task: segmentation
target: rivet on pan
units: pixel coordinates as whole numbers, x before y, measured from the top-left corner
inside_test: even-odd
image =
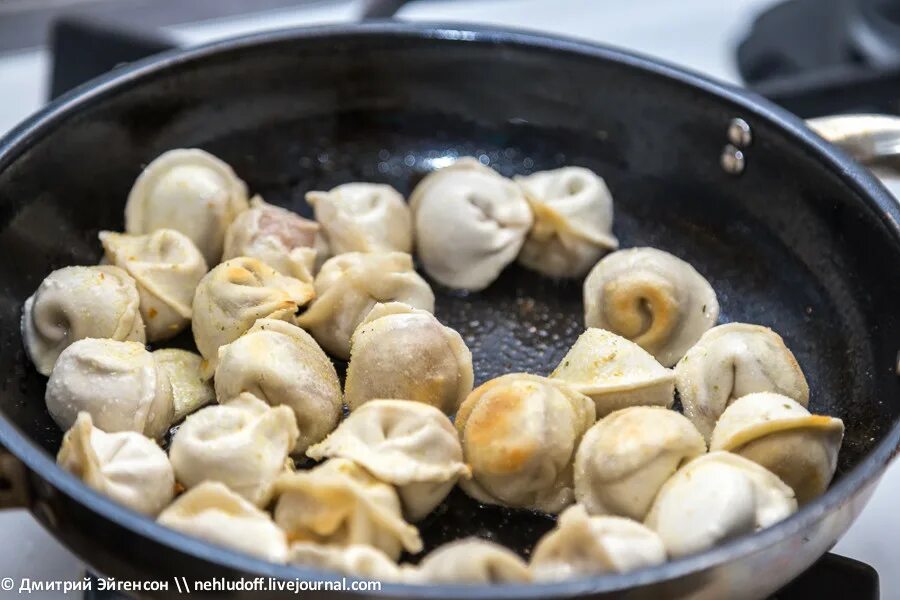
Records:
[[[728,173],[734,175],[738,175],[742,173],[745,167],[745,157],[743,152],[732,144],[727,144],[724,148],[720,160],[720,166]]]
[[[730,121],[727,131],[727,138],[733,145],[739,148],[747,148],[752,142],[752,132],[748,123],[741,118],[735,118]]]

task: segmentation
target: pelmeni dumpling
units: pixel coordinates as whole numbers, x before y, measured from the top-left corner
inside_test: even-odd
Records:
[[[402,519],[400,500],[393,487],[380,481],[354,462],[340,458],[334,458],[310,470],[283,474],[276,481],[277,502],[274,513],[276,522],[287,534],[292,541],[308,541],[345,547],[359,544],[368,545],[381,550],[392,560],[396,560],[404,549],[413,553],[421,551],[422,542],[417,529]]]
[[[165,434],[173,419],[173,398],[171,385],[166,372],[157,365],[152,355],[142,343],[88,338],[72,343],[60,356],[50,376],[46,389],[45,398],[49,413],[61,429],[68,430],[82,411],[89,413],[95,426],[106,432],[135,431],[155,439]]]
[[[287,556],[287,539],[284,532],[274,523],[269,515],[220,482],[207,481],[189,490],[178,498],[158,516],[158,522],[163,525],[202,539],[274,562],[285,563]]]
[[[428,311],[415,309],[401,303],[377,304],[356,329],[351,339],[351,356],[346,375],[345,398],[350,409],[354,410],[373,398],[397,398],[416,401],[434,406],[449,415],[456,412],[460,404],[472,390],[474,378],[471,353],[462,338],[455,330],[444,326]]]
[[[317,258],[317,242],[321,234],[318,224],[286,209],[266,203],[260,197],[255,197],[250,201],[251,208],[237,216],[228,228],[224,243],[223,261],[243,256],[255,258],[263,262],[280,273],[307,282],[312,282]]]
[[[731,323],[715,327],[706,332],[675,366],[676,385],[687,417],[691,419],[702,434],[708,439],[719,417],[734,399],[756,392],[771,392],[787,396],[804,406],[808,405],[809,387],[797,361],[780,336],[769,328],[741,323]]]
[[[353,412],[322,442],[308,449],[306,455],[317,460],[334,457],[346,458],[358,463],[380,480],[395,486],[403,505],[405,514],[410,521],[418,521],[431,512],[447,495],[460,477],[469,478],[470,470],[463,461],[463,455],[457,433],[449,419],[439,409],[415,401],[375,399],[363,405]]]
[[[147,339],[152,342],[171,338],[187,326],[192,316],[192,303],[197,284],[207,272],[207,266],[203,256],[188,237],[173,229],[160,229],[144,235],[123,234],[102,230],[98,236],[104,248],[106,261],[125,270],[135,280],[140,298],[140,309],[146,328]]]
[[[173,415],[172,422],[177,423],[200,408],[215,401],[215,393],[211,382],[202,375],[202,357],[193,352],[175,348],[165,348],[153,351],[153,357],[158,366],[166,373],[171,384],[173,400]]]
[[[349,252],[380,252],[397,251],[407,253],[412,253],[412,218],[409,208],[401,195],[390,185],[354,182],[338,186],[327,192],[311,191],[306,194],[306,200],[314,209],[315,218],[323,228],[330,255],[336,255]]]
[[[694,459],[674,474],[661,488],[644,523],[660,535],[670,557],[674,558],[701,551],[728,539],[768,527],[786,518],[797,510],[797,502],[791,489],[775,475],[757,464],[738,455],[727,452],[712,452]]]
[[[454,422],[460,434],[465,460],[472,470],[472,480],[460,480],[460,488],[480,502],[541,510],[550,513],[557,513],[574,501],[572,465],[576,449],[582,436],[595,421],[594,404],[590,399],[560,382],[529,374],[518,373],[505,375],[487,382],[474,390],[461,405]]]
[[[128,196],[125,212],[126,231],[131,234],[144,234],[167,228],[178,230],[190,238],[205,257],[207,265],[214,265],[220,262],[226,230],[237,215],[248,208],[246,185],[237,176],[229,165],[211,154],[199,149],[174,149],[162,154],[147,165],[135,182]]]
[[[574,389],[588,396],[595,402],[597,417],[601,418],[615,411],[629,406],[648,405],[671,407],[674,400],[674,373],[657,362],[655,358],[635,343],[608,331],[589,327],[580,337],[550,375],[551,379],[563,381]]]
[[[274,319],[261,319],[244,335],[219,351],[219,363],[215,375],[215,388],[217,397],[221,403],[227,403],[246,391],[273,406],[285,405],[293,411],[299,432],[293,452],[301,453],[311,444],[321,441],[336,428],[342,409],[342,399],[340,383],[333,365],[310,335],[295,325]]]
[[[658,534],[640,523],[626,518],[611,516],[590,516],[581,504],[568,508],[559,516],[556,528],[543,536],[533,550],[529,568],[536,581],[557,581],[607,573],[622,573],[662,563],[666,560],[666,550]]]
[[[79,477],[85,484],[134,510],[154,517],[173,499],[175,492],[175,481],[172,467],[166,454],[154,441],[137,432],[129,431],[106,433],[93,426],[90,413],[80,412],[70,430],[64,435],[61,448],[57,456],[57,462],[61,467]]]
[[[208,406],[187,417],[172,439],[169,455],[178,481],[187,488],[195,487],[206,480],[219,481],[258,506],[263,507],[270,501],[275,478],[284,470],[285,463],[296,442],[299,433],[292,410],[285,406],[271,407],[251,394],[245,392],[225,405]]]
[[[531,578],[527,565],[520,557],[508,549],[492,542],[471,537],[444,544],[427,555],[417,567],[404,566],[404,582],[416,584],[491,584],[528,582]]]
[[[219,348],[233,341],[250,329],[257,320],[264,318],[291,321],[299,309],[315,297],[315,292],[311,284],[279,273],[269,266],[254,258],[240,257],[222,263],[210,271],[201,281],[197,288],[193,303],[193,315],[192,328],[196,346],[205,360],[204,376],[212,376],[217,361]]]
[[[534,214],[534,223],[518,256],[518,263],[551,277],[578,277],[584,274],[606,253],[618,247],[618,240],[612,233],[613,211],[612,197],[603,179],[588,169],[580,167],[564,167],[559,169],[539,172],[528,176],[518,176],[513,179],[522,188]]]
[[[845,426],[840,419],[827,416],[811,415],[807,409],[789,397],[772,393],[755,393],[738,398],[722,414],[712,434],[710,449],[730,451],[761,465],[775,474],[794,490],[799,503],[804,504],[824,493],[834,475]]]
[[[402,577],[402,570],[394,561],[383,552],[371,546],[359,544],[342,547],[320,544],[312,542],[294,542],[289,549],[288,562],[295,565],[323,569],[349,576],[381,581],[399,581]]]
[[[575,498],[593,515],[611,514],[641,520],[645,517],[660,487],[682,464],[706,452],[705,440],[687,418],[674,411],[654,406],[635,406],[613,412],[593,425],[583,437],[576,454],[574,465]]]
[[[49,375],[60,353],[73,342],[87,338],[101,338],[146,343],[145,328],[141,315],[138,289],[134,279],[123,270],[114,266],[99,266],[73,266],[56,270],[46,277],[37,290],[24,304],[21,326],[25,348],[36,369],[43,375]]]
[[[591,271],[584,283],[585,322],[587,327],[602,328],[622,336],[636,343],[649,352],[664,366],[669,367],[675,364],[716,321],[719,311],[715,293],[709,283],[688,263],[666,252],[657,249],[645,247],[616,251],[601,259]]]
[[[473,158],[466,157],[427,175],[414,189],[410,198],[418,256],[428,274],[447,287],[478,291],[490,285],[505,267],[515,259],[533,222],[532,212],[522,191],[515,183]]]
[[[316,299],[308,310],[297,318],[298,324],[307,329],[324,349],[335,357],[346,360],[350,358],[350,338],[357,327],[377,303],[402,302],[412,307],[434,312],[434,295],[429,285],[415,272],[411,255],[399,252],[369,253],[352,252],[338,255],[326,261],[315,278]]]

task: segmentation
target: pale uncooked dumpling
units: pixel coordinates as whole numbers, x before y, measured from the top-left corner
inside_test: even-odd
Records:
[[[36,369],[43,375],[49,375],[60,353],[73,342],[87,338],[105,338],[123,341],[146,342],[144,323],[141,316],[139,294],[135,280],[123,270],[114,266],[73,266],[56,270],[46,277],[33,295],[24,303],[21,327],[25,348]]]
[[[710,449],[730,451],[758,463],[778,476],[794,490],[800,504],[807,503],[825,492],[834,475],[845,426],[840,419],[827,416],[811,415],[807,409],[789,397],[772,393],[753,393],[737,399],[722,414],[712,434]]]
[[[444,544],[428,554],[416,568],[404,564],[404,582],[416,584],[492,584],[528,582],[531,578],[527,565],[521,558],[503,546],[481,539],[470,537]]]
[[[89,413],[95,426],[106,432],[136,431],[156,440],[166,433],[173,419],[173,398],[171,385],[165,371],[158,366],[152,355],[142,343],[88,338],[72,343],[60,356],[50,376],[45,395],[48,412],[62,430],[70,429],[81,411]]]
[[[460,335],[454,330],[441,324],[430,312],[413,308],[401,303],[377,304],[356,329],[351,339],[351,355],[346,375],[345,396],[348,405],[352,411],[374,398],[393,398],[417,401],[434,406],[449,415],[454,414],[463,400],[472,390],[474,379],[471,353]]]
[[[308,542],[294,542],[289,549],[288,562],[295,565],[327,570],[344,575],[380,581],[398,581],[402,579],[401,570],[395,562],[383,552],[371,546],[360,544],[342,547]]]
[[[595,421],[594,404],[589,398],[560,382],[535,375],[519,373],[505,375],[487,382],[474,390],[463,403],[456,417],[455,424],[460,434],[465,460],[472,470],[472,480],[460,480],[460,487],[479,502],[540,510],[551,513],[559,512],[574,501],[572,464],[577,446],[582,436]]]
[[[418,256],[426,272],[437,281],[448,287],[478,291],[490,285],[507,265],[515,259],[533,222],[532,212],[522,191],[515,183],[473,158],[466,157],[427,175],[414,189],[410,198]]]
[[[650,354],[636,344],[622,337],[602,329],[588,328],[580,337],[550,375],[551,379],[563,381],[576,390],[588,396],[595,402],[597,417],[601,418],[615,411],[629,406],[648,405],[670,407],[674,400],[674,372],[664,367]]]
[[[187,417],[172,439],[169,454],[178,481],[186,488],[192,488],[207,480],[221,482],[257,506],[265,507],[271,498],[274,482],[285,467],[285,462],[293,449],[299,434],[292,410],[285,406],[272,407],[246,392],[226,405],[208,406]]]
[[[306,200],[314,209],[315,218],[323,228],[329,252],[334,255],[350,252],[380,252],[395,251],[411,253],[413,233],[410,209],[399,192],[389,185],[357,182],[340,185],[327,192],[311,191],[306,194]]]
[[[633,341],[652,354],[664,366],[671,367],[699,340],[703,333],[713,326],[718,316],[719,308],[714,290],[703,276],[688,263],[673,255],[657,249],[644,247],[617,251],[606,256],[597,263],[584,282],[585,326],[605,329]]]
[[[276,494],[278,498],[274,513],[276,522],[292,541],[307,541],[344,547],[362,544],[378,548],[394,561],[405,550],[414,554],[422,550],[422,542],[417,529],[402,518],[400,500],[393,487],[376,479],[362,467],[349,460],[334,458],[310,470],[282,474],[276,482]]]
[[[534,214],[534,223],[518,256],[519,263],[531,269],[552,277],[578,277],[585,274],[606,253],[618,247],[618,239],[612,234],[613,200],[604,180],[588,169],[580,167],[564,167],[559,169],[539,172],[526,176],[518,176],[513,179],[522,188]]]
[[[722,413],[734,399],[756,392],[771,392],[787,396],[804,406],[808,405],[809,387],[799,364],[780,336],[769,328],[741,323],[731,323],[715,327],[706,332],[675,366],[676,385],[687,417],[691,419],[703,435],[708,439]]]
[[[215,375],[215,388],[217,397],[221,403],[227,403],[246,391],[273,406],[285,405],[293,411],[299,432],[294,452],[301,453],[310,445],[324,439],[337,425],[342,409],[342,397],[339,379],[332,363],[310,335],[295,325],[274,319],[261,319],[246,334],[220,350],[219,363]]]
[[[193,352],[175,348],[165,348],[153,351],[153,357],[157,364],[167,375],[171,385],[173,398],[173,415],[172,422],[177,423],[200,408],[215,401],[215,393],[211,382],[202,375],[202,357]]]
[[[222,263],[210,271],[201,281],[197,288],[193,303],[193,336],[198,349],[205,360],[204,376],[211,376],[214,372],[220,347],[232,342],[252,327],[257,320],[264,318],[292,321],[297,311],[316,296],[312,284],[279,273],[269,266],[254,258],[240,257]]]
[[[411,255],[399,252],[381,252],[365,253],[353,252],[338,255],[326,261],[315,278],[316,299],[308,310],[297,319],[298,324],[309,331],[320,345],[333,356],[345,360],[350,358],[350,339],[354,331],[377,303],[402,302],[412,307],[434,312],[434,295],[429,285],[415,272]]]
[[[154,517],[171,501],[175,493],[175,481],[172,467],[166,454],[156,442],[137,432],[127,431],[108,433],[94,427],[89,413],[81,412],[70,430],[65,433],[57,459],[59,465],[79,478],[87,485],[129,508]]]
[[[192,303],[197,284],[207,272],[207,265],[202,254],[188,237],[173,229],[160,229],[144,235],[123,234],[102,230],[98,236],[104,248],[106,261],[125,270],[135,280],[140,298],[140,311],[146,327],[147,339],[152,342],[168,339],[180,332],[189,324],[192,316]]]
[[[627,518],[611,516],[589,516],[584,507],[579,504],[568,508],[559,516],[556,528],[546,534],[539,540],[532,553],[529,568],[536,581],[557,581],[608,573],[622,573],[662,563],[666,560],[666,551],[660,536],[642,524]]]
[[[797,502],[791,489],[774,474],[757,464],[736,454],[718,451],[700,456],[677,471],[661,488],[644,523],[660,535],[670,557],[680,557],[707,549],[723,541],[768,527],[788,517],[797,510]]]
[[[248,208],[246,185],[237,176],[229,165],[211,154],[200,149],[174,149],[162,154],[147,165],[135,182],[128,196],[125,212],[126,231],[131,234],[145,234],[160,229],[175,229],[189,237],[203,254],[208,265],[212,266],[220,262],[226,230],[238,214]]]
[[[317,257],[317,243],[321,235],[320,228],[318,224],[286,209],[266,203],[258,196],[251,200],[250,209],[238,215],[228,228],[224,243],[223,261],[243,256],[255,258],[263,262],[280,273],[310,283],[313,279]]]
[[[322,442],[309,448],[305,454],[314,459],[338,457],[349,459],[361,465],[380,480],[395,486],[403,505],[405,514],[410,521],[418,521],[430,513],[447,495],[460,477],[470,477],[470,469],[464,462],[458,435],[450,420],[439,410],[429,405],[407,400],[375,399],[363,405],[353,412]]]
[[[160,524],[218,545],[226,547],[278,563],[285,563],[287,556],[287,539],[284,532],[274,523],[269,515],[220,482],[207,481],[189,490],[178,498],[158,516]]]
[[[661,486],[684,463],[706,452],[705,440],[687,418],[674,411],[654,406],[635,406],[616,411],[597,422],[583,437],[576,454],[574,465],[575,498],[593,515],[614,515],[643,520]]]

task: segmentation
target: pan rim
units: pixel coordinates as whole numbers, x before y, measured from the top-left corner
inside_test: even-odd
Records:
[[[595,43],[539,33],[459,23],[374,21],[362,23],[280,29],[226,39],[190,48],[168,51],[117,69],[83,84],[53,101],[0,139],[0,170],[5,169],[37,141],[84,108],[130,88],[174,66],[202,60],[219,53],[298,40],[329,40],[354,37],[434,39],[454,43],[512,46],[525,51],[556,52],[577,57],[613,62],[692,88],[738,106],[743,112],[778,128],[793,143],[810,151],[859,197],[900,245],[900,206],[875,177],[840,150],[825,142],[805,126],[801,119],[756,94],[657,59]],[[615,591],[673,580],[735,560],[775,544],[810,527],[878,478],[900,445],[900,421],[896,421],[870,454],[827,490],[825,494],[784,521],[755,534],[742,536],[700,553],[628,573],[596,576],[562,582],[507,585],[416,585],[384,583],[380,593],[400,597],[431,598],[526,598],[565,597]],[[57,466],[54,459],[0,412],[0,442],[40,478],[79,503],[124,528],[164,546],[248,574],[315,581],[334,580],[332,573],[296,566],[275,564],[194,538],[159,525],[154,520],[127,509],[91,489]]]

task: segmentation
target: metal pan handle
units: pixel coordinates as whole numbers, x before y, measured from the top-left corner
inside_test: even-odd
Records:
[[[900,176],[900,117],[877,114],[850,114],[821,117],[807,120],[807,125],[826,140],[842,148],[862,164],[874,169],[877,175],[882,176],[881,171],[886,169]]]

